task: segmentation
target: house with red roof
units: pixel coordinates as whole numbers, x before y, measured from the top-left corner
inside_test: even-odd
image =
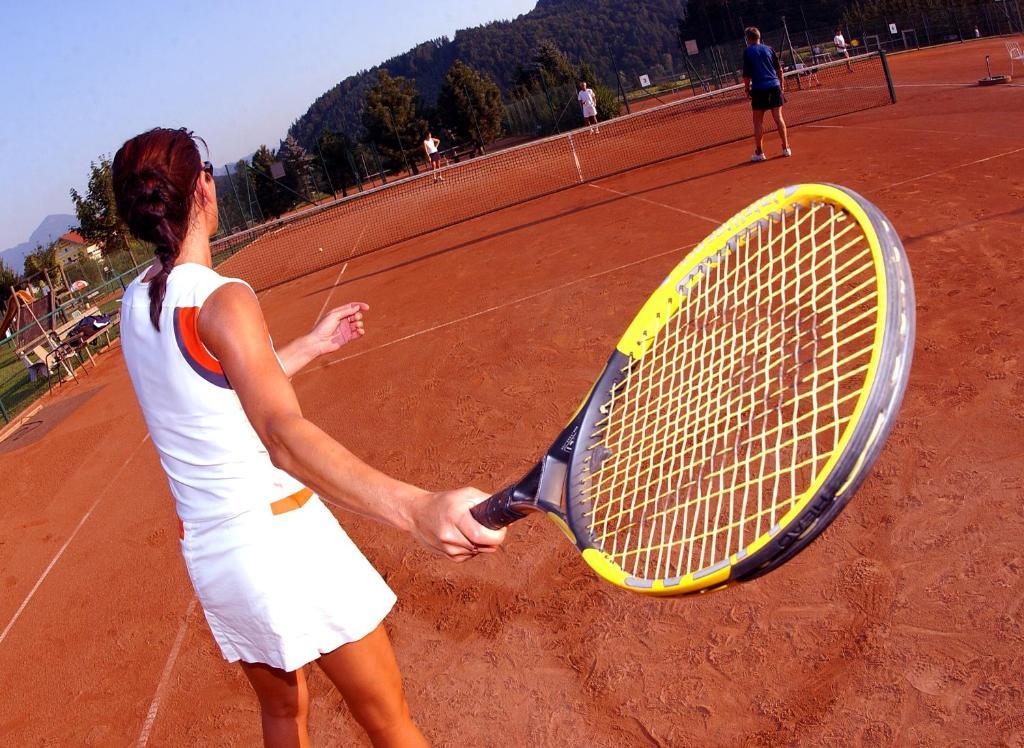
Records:
[[[70,231],[60,236],[54,245],[57,260],[61,267],[78,262],[84,258],[90,258],[98,261],[101,257],[101,252],[98,245],[87,240],[76,231]]]

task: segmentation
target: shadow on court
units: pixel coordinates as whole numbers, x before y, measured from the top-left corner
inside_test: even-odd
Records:
[[[0,454],[7,453],[29,446],[38,442],[54,428],[102,390],[105,386],[97,386],[43,408],[23,421],[21,425],[0,442]]]

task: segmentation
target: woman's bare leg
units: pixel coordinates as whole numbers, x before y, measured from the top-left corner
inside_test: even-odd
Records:
[[[242,668],[257,695],[260,705],[264,744],[268,748],[307,748],[309,744],[307,725],[308,709],[308,694],[304,673],[301,669],[293,672],[288,672],[262,664],[243,663]]]
[[[378,627],[363,639],[342,646],[318,659],[317,663],[341,693],[354,717],[366,731],[373,745],[377,748],[428,746],[427,742],[411,719],[403,691],[399,669],[388,637],[382,626]]]

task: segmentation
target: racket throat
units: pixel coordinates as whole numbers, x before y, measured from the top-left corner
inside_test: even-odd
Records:
[[[564,486],[568,468],[566,463],[547,454],[526,476],[508,489],[511,493],[509,497],[508,508],[523,515],[529,512],[538,511],[548,513],[553,512],[564,517]]]
[[[565,515],[564,489],[568,471],[568,464],[549,455],[544,457],[535,470],[539,470],[539,475],[534,508],[543,511],[557,514],[564,519]]]
[[[557,516],[565,524],[565,513],[563,504],[564,482],[567,472],[567,463],[546,455],[524,478],[492,496],[471,509],[472,516],[481,524],[492,529],[499,529],[522,519],[530,512],[542,512]]]

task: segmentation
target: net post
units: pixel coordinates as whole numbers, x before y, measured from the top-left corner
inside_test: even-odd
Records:
[[[893,80],[889,66],[885,50],[880,49],[879,54],[889,93],[891,103],[896,104],[896,94]]]
[[[10,423],[11,418],[9,413],[5,405],[0,398],[0,414],[3,418],[5,423]]]

